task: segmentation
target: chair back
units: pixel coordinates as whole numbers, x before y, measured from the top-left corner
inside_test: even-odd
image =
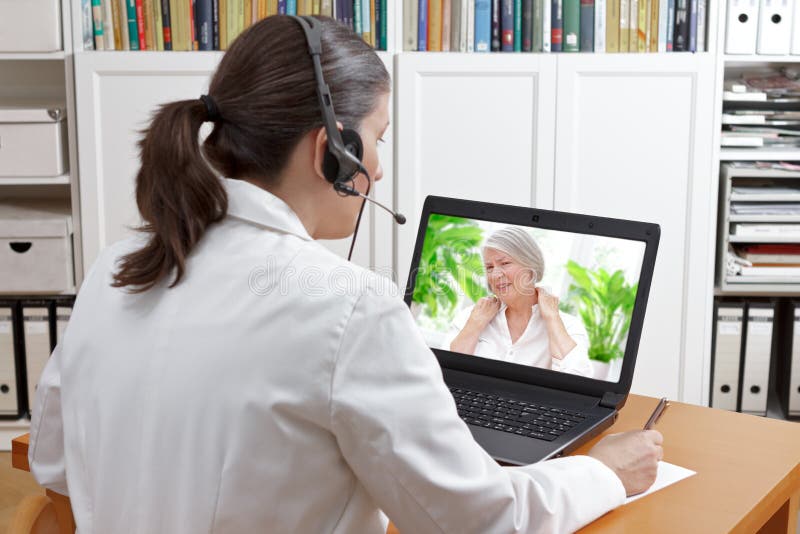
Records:
[[[44,495],[29,495],[22,500],[18,506],[7,533],[10,534],[59,534],[59,526],[55,507],[52,500],[48,497]]]

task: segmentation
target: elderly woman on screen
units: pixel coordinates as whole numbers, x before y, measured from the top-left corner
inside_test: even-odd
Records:
[[[592,369],[588,357],[588,337],[580,319],[559,311],[558,298],[535,284],[542,280],[545,264],[542,251],[530,234],[521,228],[509,226],[493,233],[484,244],[482,252],[487,280],[491,296],[482,298],[473,306],[466,309],[457,316],[451,328],[452,340],[449,345],[450,351],[475,355],[591,377]]]

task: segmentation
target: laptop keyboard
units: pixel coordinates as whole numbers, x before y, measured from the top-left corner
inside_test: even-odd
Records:
[[[586,419],[585,415],[575,411],[501,397],[454,387],[449,388],[455,399],[459,416],[469,424],[548,441],[552,441]]]

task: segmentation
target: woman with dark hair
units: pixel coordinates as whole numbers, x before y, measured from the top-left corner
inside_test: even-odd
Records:
[[[83,283],[69,326],[40,379],[31,427],[30,464],[39,483],[70,497],[79,533],[384,532],[387,513],[403,532],[563,532],[575,530],[653,483],[661,438],[654,430],[607,437],[587,455],[510,469],[500,467],[473,440],[441,378],[441,372],[392,282],[341,259],[314,241],[351,236],[363,201],[335,191],[324,170],[327,143],[309,50],[298,20],[276,15],[251,26],[230,46],[212,79],[207,96],[161,106],[142,140],[136,196],[143,223],[140,234],[102,251]],[[318,18],[322,33],[322,68],[341,127],[357,130],[363,142],[363,167],[376,182],[382,177],[376,146],[388,125],[389,75],[377,55],[354,33],[330,19]],[[200,147],[198,132],[203,121],[213,121],[213,130]],[[362,172],[351,181],[352,187],[365,194],[369,182]]]

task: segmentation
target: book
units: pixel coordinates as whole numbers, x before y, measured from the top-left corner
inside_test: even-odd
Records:
[[[417,51],[428,51],[427,41],[428,25],[427,19],[428,15],[428,0],[418,0],[418,21],[417,44]],[[411,1],[415,0],[408,0]]]
[[[688,0],[676,0],[675,15],[673,51],[688,51],[689,41]]]
[[[688,51],[693,52],[697,52],[697,38],[698,16],[698,0],[689,0],[688,23]]]
[[[219,0],[212,0],[212,39],[213,37],[212,48],[214,50],[221,50],[220,37],[220,23]],[[166,42],[165,45],[166,48]]]
[[[120,38],[122,50],[130,50],[130,44],[129,27],[127,17],[127,0],[116,0],[118,4],[118,9],[120,20]]]
[[[629,30],[629,46],[628,51],[631,52],[638,53],[638,21],[639,3],[643,0],[629,0],[630,7],[629,20],[630,29]]]
[[[514,0],[502,0],[501,25],[501,50],[505,52],[510,52],[514,50]]]
[[[461,33],[461,13],[463,4],[462,0],[452,0],[451,5],[451,21],[450,25],[451,35],[450,39],[451,43],[451,50],[457,52],[465,51],[460,49],[461,43],[460,39]]]
[[[362,10],[362,18],[361,16],[362,29],[361,33],[363,40],[369,44],[372,44],[372,18],[371,0],[361,0]],[[438,7],[438,13],[439,17],[437,29],[439,50],[441,50],[441,4],[442,0],[428,0],[432,3],[430,4]]]
[[[666,24],[667,32],[666,51],[670,52],[674,50],[674,31],[675,9],[675,0],[667,0],[667,17]]]
[[[129,50],[140,50],[140,47],[138,35],[138,25],[136,9],[136,0],[126,0],[128,30],[129,38]]]
[[[594,52],[594,47],[595,35],[594,31],[595,27],[595,0],[580,0],[579,29],[580,42],[579,49],[582,52]]]
[[[515,52],[520,52],[522,49],[522,0],[514,0],[514,43],[513,48]]]
[[[195,15],[196,19],[198,50],[213,50],[213,23],[212,4],[211,0],[196,0],[196,10]]]
[[[154,34],[154,25],[155,15],[153,5],[154,0],[143,0],[142,5],[143,5],[144,23],[144,28],[146,47],[149,50],[156,50],[156,44]]]
[[[388,0],[379,0],[379,7],[378,12],[379,20],[379,24],[376,23],[376,28],[379,28],[380,35],[379,50],[387,50],[388,38],[388,18],[387,4]],[[453,0],[447,0],[449,4]]]
[[[732,227],[731,235],[747,237],[779,237],[795,236],[800,237],[800,224],[761,223],[734,223]]]
[[[522,33],[522,52],[529,52],[533,51],[533,0],[522,0],[522,19],[521,23]]]
[[[442,51],[450,51],[451,47],[451,22],[452,0],[442,0],[442,32],[441,41],[442,39],[441,47]]]
[[[103,19],[104,21],[102,0],[92,0],[93,31],[94,39],[94,50],[105,50],[106,46],[104,40],[104,34]]]
[[[376,45],[376,17],[375,13],[376,5],[376,0],[369,0],[370,22],[370,35],[369,42],[375,49]]]
[[[113,24],[113,15],[112,0],[102,0],[104,44],[106,50],[115,50],[115,40]]]
[[[459,29],[460,27],[459,38],[459,50],[462,52],[467,52],[469,48],[468,39],[469,9],[469,5],[475,0],[461,0],[460,21]]]
[[[580,14],[581,0],[563,0],[563,52],[576,52],[580,51]]]
[[[537,2],[541,2],[542,8],[542,52],[550,52],[552,45],[552,4],[551,0],[537,0]]]
[[[543,52],[543,10],[544,4],[543,0],[533,0],[532,11],[532,29],[531,33],[532,45],[531,51],[536,52]]]
[[[417,40],[418,22],[417,18],[418,2],[415,0],[405,0],[403,3],[403,51],[417,51]]]
[[[611,53],[616,53],[620,52],[620,0],[606,0],[606,40],[605,51]]]
[[[163,25],[162,4],[161,0],[153,0],[154,18],[155,25],[154,29],[155,43],[156,49],[161,51],[165,50],[163,30]]]
[[[289,15],[297,15],[297,0],[286,0],[286,14]],[[346,20],[343,17],[342,21]]]
[[[475,10],[474,48],[475,52],[490,52],[491,48],[491,0],[474,0]]]
[[[220,50],[227,50],[228,46],[228,26],[229,0],[219,0],[219,30]]]
[[[333,4],[332,0],[321,0],[320,9],[320,14],[324,16],[333,17]],[[276,0],[269,0],[267,4],[267,11],[266,16],[271,16],[277,14],[285,14],[285,4],[284,7],[284,13],[281,13],[279,6],[279,2]]]
[[[667,34],[668,12],[668,0],[658,0],[658,37],[657,52],[667,52]]]
[[[140,50],[148,50],[147,42],[145,36],[145,17],[144,13],[143,0],[136,0],[136,15],[137,27],[139,43]]]
[[[648,25],[649,21],[648,14],[648,0],[638,0],[637,41],[637,53],[646,53],[648,44]]]
[[[81,0],[82,39],[84,50],[95,50],[94,39],[94,29],[92,11],[92,4],[91,0]]]
[[[360,36],[362,33],[362,2],[365,0],[353,0],[353,31]],[[426,24],[425,28],[426,36],[426,50],[430,50],[429,40],[430,34],[428,27],[429,24],[428,19],[430,16],[430,9],[429,2],[434,0],[426,0],[426,11],[428,11],[426,18]]]
[[[599,53],[604,53],[606,50],[606,42],[607,0],[595,0],[594,21],[594,52]]]
[[[428,51],[441,51],[442,17],[442,0],[428,0],[429,9],[428,12],[428,24],[427,47]],[[365,2],[369,2],[369,0],[359,0]]]
[[[776,266],[762,267],[752,266],[754,267],[741,266],[741,276],[766,276],[796,277],[800,276],[800,267],[780,267]]]
[[[551,9],[552,9],[551,18],[551,52],[561,52],[563,48],[563,34],[564,30],[563,9],[563,0],[552,0]]]
[[[658,52],[659,38],[659,0],[648,0],[648,9],[650,16],[650,20],[648,28],[649,34],[648,52],[654,53]]]
[[[501,50],[501,0],[491,0],[491,51],[495,52]]]
[[[181,11],[180,0],[169,0],[170,16],[171,40],[172,50],[178,51],[183,49],[181,47],[182,40],[181,25]]]
[[[474,52],[474,43],[475,13],[475,0],[466,0],[466,25],[462,25],[462,33],[466,27],[466,33],[465,37],[466,41],[466,52]]]
[[[630,27],[630,0],[620,0],[619,9],[619,52],[629,52]]]
[[[287,0],[278,0],[277,5],[277,11],[279,15],[283,15],[287,14]],[[336,17],[333,10],[334,2],[331,0],[331,17]]]
[[[118,0],[108,0],[111,5],[114,43],[114,50],[123,50],[122,39],[122,26],[120,16],[120,6]]]
[[[706,51],[706,37],[707,15],[707,4],[708,0],[697,0],[697,46],[696,48],[698,52],[702,52]],[[800,32],[800,27],[796,31]]]

